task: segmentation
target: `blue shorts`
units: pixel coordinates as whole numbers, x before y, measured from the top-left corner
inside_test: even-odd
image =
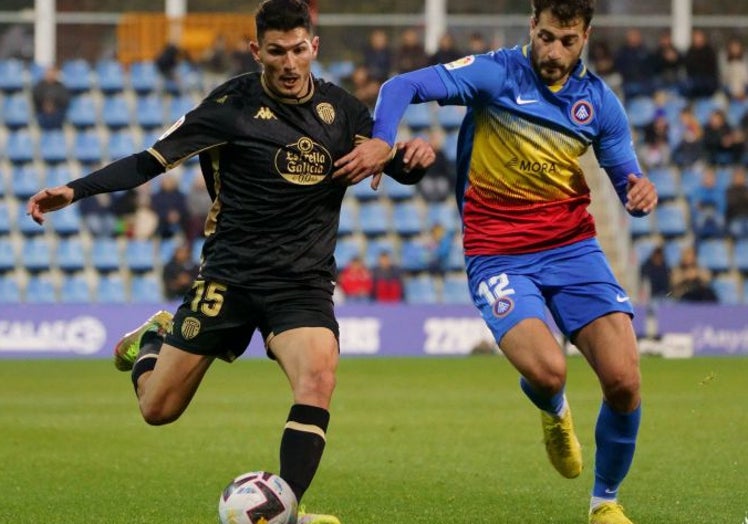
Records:
[[[624,312],[633,318],[633,308],[630,298],[617,281],[597,241],[593,238],[558,248],[535,253],[515,255],[483,255],[466,257],[467,274],[472,298],[498,343],[506,332],[523,319],[532,318],[546,319],[547,307],[561,332],[568,337],[595,319],[613,312]]]

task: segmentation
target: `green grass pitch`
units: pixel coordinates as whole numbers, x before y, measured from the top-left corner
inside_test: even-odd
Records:
[[[580,478],[566,481],[554,472],[544,456],[538,413],[520,393],[515,372],[500,356],[427,359],[342,359],[325,456],[315,482],[304,500],[308,509],[336,513],[344,524],[585,523],[592,476],[593,426],[601,396],[593,374],[580,358],[570,358],[568,392],[587,465]],[[150,427],[140,420],[128,375],[116,372],[109,361],[0,361],[0,524],[82,523],[216,523],[218,493],[233,476],[254,469],[277,470],[278,442],[291,397],[284,377],[271,361],[250,358],[231,365],[216,363],[183,418],[166,427]],[[638,451],[631,473],[621,491],[621,500],[634,522],[645,524],[742,523],[748,511],[748,408],[746,402],[748,359],[665,360],[647,357],[642,361],[644,408]]]

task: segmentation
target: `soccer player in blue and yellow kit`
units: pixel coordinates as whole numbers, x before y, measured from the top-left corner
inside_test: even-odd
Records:
[[[564,477],[577,477],[582,469],[582,457],[564,390],[567,372],[565,356],[544,319],[547,306],[561,331],[581,350],[600,380],[603,398],[596,426],[595,478],[588,521],[595,524],[630,524],[617,499],[618,490],[632,463],[641,412],[638,352],[631,320],[633,312],[629,297],[616,280],[597,241],[593,217],[587,212],[591,194],[578,160],[591,146],[627,211],[634,216],[652,212],[658,200],[653,184],[643,177],[634,152],[628,122],[620,102],[602,80],[590,73],[579,58],[589,38],[595,0],[533,0],[529,45],[482,54],[396,76],[382,86],[375,112],[373,138],[336,162],[336,176],[352,182],[380,172],[392,152],[398,124],[408,104],[432,101],[469,107],[458,138],[458,181],[456,193],[462,217],[467,273],[472,297],[503,352],[521,375],[521,388],[540,410],[548,458]]]

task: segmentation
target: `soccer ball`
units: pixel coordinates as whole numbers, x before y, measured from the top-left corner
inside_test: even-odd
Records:
[[[219,520],[221,524],[295,524],[297,515],[297,502],[296,497],[290,487],[281,477],[269,472],[256,471],[243,474],[237,477],[223,490],[218,504]]]

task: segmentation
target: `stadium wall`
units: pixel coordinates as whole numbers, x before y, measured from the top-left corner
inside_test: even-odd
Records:
[[[341,350],[344,356],[400,356],[467,355],[475,350],[492,346],[490,334],[474,307],[467,305],[342,305],[337,309],[341,330]],[[95,307],[83,304],[66,306],[23,304],[0,307],[0,358],[110,358],[112,348],[122,333],[138,325],[159,306],[102,304]],[[692,306],[675,304],[652,308],[636,307],[635,328],[641,338],[640,351],[671,357],[748,355],[748,309],[744,306]],[[264,357],[264,350],[259,335],[255,335],[245,356]],[[163,309],[174,310],[175,304],[163,304]]]

